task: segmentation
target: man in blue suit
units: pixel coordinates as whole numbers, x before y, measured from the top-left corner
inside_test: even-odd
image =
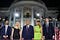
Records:
[[[49,18],[47,18],[46,17],[45,22],[43,25],[43,35],[45,38],[45,40],[53,40],[53,37],[55,33],[54,32],[54,28],[52,24],[52,23],[49,22]]]
[[[10,38],[12,29],[11,28],[8,24],[9,24],[9,21],[7,20],[6,19],[5,24],[2,28],[1,32],[2,38],[2,39],[6,40],[4,39],[9,40]]]
[[[26,20],[26,24],[27,25],[23,26],[22,36],[23,40],[33,40],[34,36],[34,30],[32,25],[30,25],[30,21],[28,20]]]

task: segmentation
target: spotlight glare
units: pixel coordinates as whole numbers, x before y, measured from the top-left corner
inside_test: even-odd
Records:
[[[1,21],[1,17],[0,19]]]
[[[15,17],[19,17],[19,14],[17,13],[14,14]]]
[[[38,13],[35,15],[40,16],[40,14]]]

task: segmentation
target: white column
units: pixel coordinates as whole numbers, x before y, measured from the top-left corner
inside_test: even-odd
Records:
[[[9,19],[9,26],[11,26],[11,21],[12,15],[11,17],[12,13],[11,11]]]
[[[21,16],[21,26],[23,29],[23,6],[22,8],[21,11],[22,9]]]
[[[33,7],[32,8],[32,16],[31,23],[34,27],[34,18]]]
[[[13,20],[11,20],[13,16],[13,9],[11,9],[10,12],[9,22],[9,26],[13,26],[11,25],[12,21]]]
[[[14,13],[13,14],[14,18],[13,22],[14,20],[14,25],[13,25],[14,27],[15,23],[16,18],[14,14],[16,13],[16,9],[14,9]]]

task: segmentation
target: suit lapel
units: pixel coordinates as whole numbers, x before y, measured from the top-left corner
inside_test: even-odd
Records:
[[[3,26],[3,32],[5,36],[5,26]]]

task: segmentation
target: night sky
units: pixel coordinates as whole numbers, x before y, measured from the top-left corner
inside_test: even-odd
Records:
[[[55,7],[59,8],[60,7],[60,3],[59,0],[42,0],[46,5],[48,7]],[[9,7],[14,0],[0,0],[0,7]],[[37,1],[38,0],[36,0],[36,1]]]

